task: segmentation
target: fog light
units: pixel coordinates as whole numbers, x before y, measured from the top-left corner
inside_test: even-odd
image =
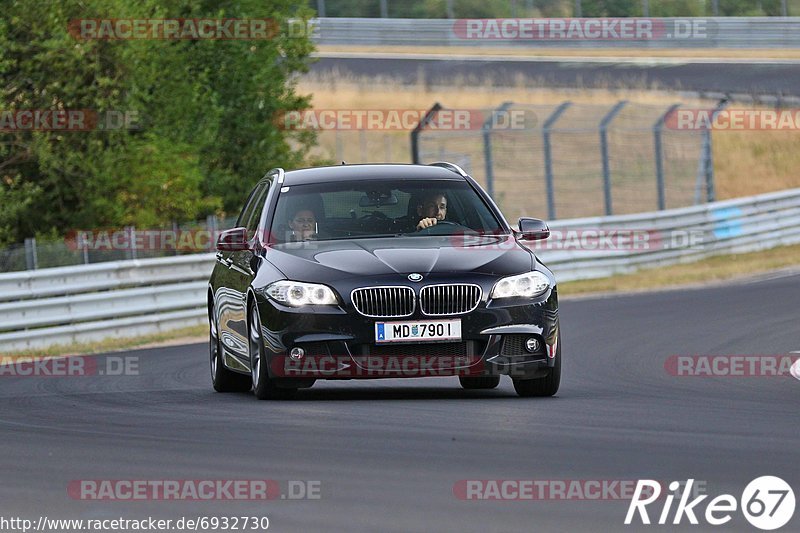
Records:
[[[528,352],[534,353],[540,350],[540,344],[537,338],[533,337],[527,339],[525,343],[525,347]]]
[[[303,358],[304,356],[304,352],[303,348],[295,347],[291,349],[290,354],[291,359],[295,360],[299,360]]]

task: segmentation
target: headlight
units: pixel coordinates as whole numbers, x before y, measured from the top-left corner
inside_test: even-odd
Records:
[[[545,275],[537,271],[504,278],[497,282],[492,291],[490,297],[495,298],[520,297],[535,297],[545,292],[550,287],[550,281]]]
[[[307,305],[336,305],[338,300],[333,290],[324,285],[284,280],[272,283],[265,289],[265,293],[273,299],[281,303],[297,307]]]

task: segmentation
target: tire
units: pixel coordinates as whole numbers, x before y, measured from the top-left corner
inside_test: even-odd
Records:
[[[540,378],[528,379],[517,379],[513,380],[514,389],[520,397],[548,397],[556,394],[560,386],[561,368],[561,341],[559,332],[557,343],[558,342],[554,364],[546,376]]]
[[[283,388],[278,386],[275,380],[269,377],[267,360],[261,334],[261,323],[255,302],[251,302],[248,311],[248,343],[250,356],[252,388],[257,399],[262,400],[290,400],[297,394],[297,388]]]
[[[218,320],[213,305],[209,314],[209,354],[212,385],[215,391],[223,393],[228,392],[245,392],[250,390],[251,386],[251,381],[249,376],[237,373],[226,368],[222,360],[222,348],[219,336]]]
[[[469,390],[492,389],[496,388],[500,382],[500,376],[469,377],[458,376],[460,383],[463,389]]]

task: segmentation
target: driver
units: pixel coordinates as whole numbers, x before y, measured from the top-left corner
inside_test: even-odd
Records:
[[[417,215],[420,219],[416,226],[417,231],[429,228],[436,225],[438,221],[442,221],[446,218],[447,212],[447,199],[444,193],[438,192],[433,192],[425,195],[420,203],[417,207]]]

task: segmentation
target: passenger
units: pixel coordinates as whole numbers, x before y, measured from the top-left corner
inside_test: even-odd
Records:
[[[291,231],[291,235],[290,240],[295,241],[303,241],[316,238],[317,224],[316,217],[313,211],[309,209],[305,209],[301,208],[295,212],[289,221],[288,225]]]

